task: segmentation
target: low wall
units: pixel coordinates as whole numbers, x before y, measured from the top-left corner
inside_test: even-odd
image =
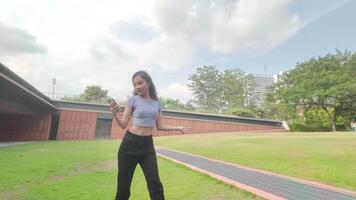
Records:
[[[51,118],[51,113],[49,112],[43,114],[39,116],[30,115],[12,114],[0,114],[0,141],[25,141],[44,140],[48,140],[50,132]]]
[[[73,111],[61,110],[60,115],[57,134],[57,140],[82,140],[95,139],[95,131],[96,125],[97,113],[93,112],[77,111]]]
[[[288,131],[282,127],[275,127],[262,125],[248,124],[227,122],[215,121],[196,119],[186,119],[171,117],[164,116],[161,121],[165,124],[175,126],[184,126],[188,129],[187,134],[201,134],[206,133],[229,132],[283,132]],[[125,131],[117,124],[115,120],[113,120],[112,129],[112,138],[119,139],[123,137]],[[159,136],[178,135],[183,134],[179,131],[160,131],[154,130],[154,136]]]

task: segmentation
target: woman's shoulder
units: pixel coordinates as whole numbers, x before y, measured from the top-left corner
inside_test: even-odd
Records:
[[[130,96],[127,98],[128,106],[132,108],[133,106],[134,108],[135,103],[137,100],[137,95],[134,95]]]
[[[137,97],[138,95],[132,95],[127,98],[132,99],[138,98]]]

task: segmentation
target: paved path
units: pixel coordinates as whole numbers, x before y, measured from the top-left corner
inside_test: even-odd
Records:
[[[23,144],[34,143],[32,142],[0,142],[0,149],[2,147],[6,147],[15,145],[19,145]]]
[[[356,192],[330,187],[323,185],[313,184],[309,182],[286,177],[258,170],[255,170],[240,166],[235,165],[220,161],[209,159],[204,157],[166,149],[160,148],[156,150],[158,155],[167,158],[201,172],[206,173],[214,177],[234,185],[240,188],[251,192],[268,199],[287,199],[334,200],[356,200]]]

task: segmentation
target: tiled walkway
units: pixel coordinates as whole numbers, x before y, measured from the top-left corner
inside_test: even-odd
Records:
[[[337,200],[356,200],[356,192],[350,192],[340,189],[340,191],[336,188],[327,188],[322,186],[304,183],[301,181],[295,180],[290,178],[267,173],[259,172],[259,171],[233,165],[227,163],[209,159],[203,157],[167,149],[156,149],[157,154],[176,162],[184,164],[193,169],[218,177],[219,179],[242,188],[265,198],[270,199],[303,199]]]

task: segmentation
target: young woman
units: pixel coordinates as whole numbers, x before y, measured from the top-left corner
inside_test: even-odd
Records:
[[[131,117],[132,119],[132,123],[130,127],[126,132],[119,149],[118,154],[118,170],[117,187],[116,200],[129,200],[131,183],[136,165],[140,164],[145,176],[151,200],[164,200],[164,193],[162,184],[159,177],[156,155],[153,143],[152,134],[154,127],[156,126],[158,130],[163,130],[167,131],[172,130],[180,130],[183,134],[186,132],[186,128],[182,126],[169,126],[162,123],[161,116],[161,106],[157,96],[156,90],[151,78],[147,72],[143,71],[139,71],[133,74],[132,81],[134,89],[133,95],[128,101],[128,105],[125,109],[121,119],[118,114],[119,106],[115,101],[110,102],[111,110],[116,121],[121,128],[126,129]]]

